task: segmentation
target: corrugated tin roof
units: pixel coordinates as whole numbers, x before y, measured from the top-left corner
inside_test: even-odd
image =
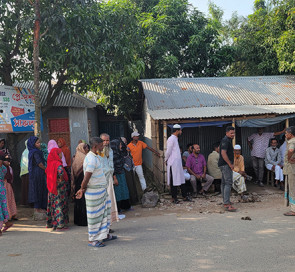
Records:
[[[76,93],[62,92],[57,96],[57,97],[54,102],[53,106],[56,107],[66,107],[89,108],[93,108],[97,106],[98,104]],[[48,93],[48,87],[47,83],[43,82],[40,82],[40,95],[41,105],[44,106],[46,105],[46,101]],[[23,83],[15,82],[14,86],[19,87],[20,87],[32,90],[34,89],[34,83],[32,82],[25,82]]]
[[[213,107],[190,108],[180,109],[147,110],[154,120],[171,120],[197,118],[212,118],[224,116],[232,117],[236,116],[270,114],[286,114],[295,113],[295,105],[261,105],[263,106],[255,105],[244,105],[240,106]]]
[[[202,107],[226,106],[241,105],[261,105],[284,104],[290,104],[295,103],[295,76],[267,76],[263,77],[237,77],[203,78],[186,78],[164,79],[147,79],[141,80],[145,95],[148,100],[148,107],[152,110],[160,109]]]
[[[203,78],[184,78],[162,79],[148,79],[140,80],[142,84],[145,96],[147,100],[148,111],[155,120],[166,119],[205,118],[210,117],[250,115],[271,113],[282,114],[295,112],[295,107],[272,107],[272,105],[291,105],[295,104],[295,76],[264,76],[262,77],[237,77]]]

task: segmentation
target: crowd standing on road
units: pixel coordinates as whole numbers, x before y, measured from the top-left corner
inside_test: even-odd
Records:
[[[117,239],[111,226],[113,222],[118,222],[122,212],[132,209],[132,205],[139,203],[139,197],[134,174],[137,174],[142,192],[147,194],[151,189],[147,186],[143,170],[142,150],[147,149],[160,156],[158,151],[150,147],[139,139],[140,134],[136,131],[131,134],[132,141],[128,144],[126,138],[122,137],[111,140],[109,134],[103,133],[98,137],[91,138],[89,144],[80,139],[73,158],[64,139],[50,140],[47,145],[41,142],[37,137],[31,136],[25,143],[25,149],[22,154],[20,166],[21,170],[22,188],[21,205],[29,205],[34,208],[34,220],[47,220],[46,227],[56,231],[65,231],[69,229],[69,203],[74,201],[74,223],[79,226],[88,226],[89,246],[94,247],[104,247],[108,241]],[[206,196],[209,191],[222,196],[224,209],[230,212],[237,211],[230,200],[232,188],[240,195],[242,200],[247,200],[247,187],[246,183],[252,179],[245,171],[245,165],[241,145],[232,145],[235,137],[235,128],[230,126],[226,128],[225,135],[219,143],[215,143],[207,162],[201,151],[201,147],[198,143],[187,144],[187,150],[182,154],[178,140],[182,133],[182,127],[178,124],[174,124],[171,136],[167,139],[167,148],[164,160],[167,166],[167,185],[170,190],[173,203],[179,204],[178,189],[180,189],[183,201],[190,202],[199,195]],[[268,171],[274,172],[275,180],[275,186],[285,191],[286,204],[290,209],[285,216],[295,216],[295,159],[295,127],[290,127],[281,132],[271,133],[264,133],[263,129],[259,128],[257,133],[248,137],[248,143],[250,148],[255,176],[254,183],[264,187],[263,181],[264,165]],[[13,173],[10,163],[12,159],[4,138],[0,140],[0,235],[14,225],[11,220],[17,220],[17,211],[12,187]],[[278,149],[278,141],[274,136],[279,135],[285,132],[285,140]]]

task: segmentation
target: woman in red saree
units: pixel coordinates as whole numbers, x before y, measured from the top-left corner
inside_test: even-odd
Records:
[[[62,165],[62,153],[61,149],[57,148],[53,148],[48,156],[47,163],[46,173],[47,179],[47,187],[49,192],[48,196],[47,217],[47,228],[53,228],[53,230],[60,231],[68,229],[69,218],[68,213],[68,205],[67,188],[69,183],[67,174]]]

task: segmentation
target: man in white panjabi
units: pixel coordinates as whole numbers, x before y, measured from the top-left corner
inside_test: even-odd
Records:
[[[190,197],[188,196],[185,184],[185,180],[183,172],[182,159],[181,155],[178,141],[178,137],[182,134],[181,126],[176,123],[173,127],[173,131],[172,135],[168,138],[167,143],[167,149],[165,155],[165,161],[167,165],[167,185],[170,186],[173,200],[173,203],[177,204],[181,202],[177,199],[177,187],[180,186],[182,195],[184,201],[192,201]]]
[[[103,140],[103,144],[104,148],[102,153],[98,154],[102,163],[104,173],[108,182],[108,186],[107,190],[111,200],[111,223],[119,221],[118,214],[117,204],[115,195],[114,190],[113,184],[117,182],[116,178],[113,175],[114,171],[113,156],[113,151],[110,146],[110,137],[107,133],[102,133],[99,137]],[[112,232],[111,228],[109,232]]]

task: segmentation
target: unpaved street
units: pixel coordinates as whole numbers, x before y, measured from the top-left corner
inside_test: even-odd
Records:
[[[272,189],[264,188],[257,193],[261,196],[261,202],[249,203],[234,203],[240,210],[236,213],[223,213],[221,205],[217,205],[222,201],[219,196],[206,199],[197,198],[195,203],[174,206],[166,202],[153,209],[143,209],[138,206],[134,207],[134,211],[127,212],[125,219],[113,225],[119,240],[109,242],[105,248],[92,249],[87,246],[87,228],[83,227],[71,226],[69,231],[61,233],[52,232],[44,227],[44,222],[36,222],[25,216],[31,213],[29,209],[20,209],[23,215],[13,228],[0,238],[0,270],[4,272],[21,271],[116,271],[206,271],[294,271],[295,255],[294,251],[295,239],[295,218],[282,216],[287,209],[283,205],[282,193]],[[241,220],[247,216],[253,220]]]

